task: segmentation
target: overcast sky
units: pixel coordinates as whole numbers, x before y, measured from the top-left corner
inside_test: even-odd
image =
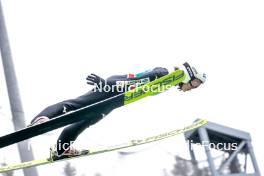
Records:
[[[187,61],[198,69],[207,73],[208,81],[198,89],[187,93],[180,92],[175,88],[157,96],[147,98],[141,101],[116,110],[100,122],[87,130],[80,137],[77,144],[85,147],[90,146],[115,144],[134,138],[138,138],[159,133],[187,125],[197,118],[205,118],[211,121],[249,132],[252,137],[252,141],[259,165],[263,172],[264,161],[260,158],[264,156],[263,145],[263,96],[264,84],[261,78],[264,74],[263,68],[264,48],[264,21],[263,1],[230,0],[214,1],[205,0],[197,1],[167,1],[145,0],[123,1],[51,0],[2,0],[11,47],[25,112],[27,123],[39,112],[48,105],[70,98],[79,96],[93,87],[86,85],[85,77],[92,72],[104,77],[118,74],[135,73],[159,66],[169,67],[178,66]],[[138,174],[139,168],[144,174],[161,176],[162,168],[170,169],[174,161],[173,156],[168,155],[167,151],[189,158],[183,135],[151,147],[143,154],[129,156],[120,160],[118,154],[114,152],[72,162],[79,167],[80,174],[85,172],[91,174],[97,171],[111,175],[122,175],[121,167],[132,175]],[[48,147],[54,143],[60,131],[55,131],[50,134],[32,139],[35,149],[35,154],[37,158],[45,157],[48,152]],[[13,131],[10,116],[7,110],[6,94],[2,93],[0,102],[5,115],[4,121],[6,128],[1,127],[1,135]],[[61,164],[57,165],[39,167],[40,175],[45,175],[45,171],[49,169],[58,174],[62,171]],[[12,146],[0,151],[1,156],[6,155],[16,148]],[[150,162],[149,166],[143,170],[143,163]],[[154,174],[150,172],[150,166],[157,169]],[[14,162],[19,160],[15,157],[7,161]],[[1,82],[5,81],[1,72]]]

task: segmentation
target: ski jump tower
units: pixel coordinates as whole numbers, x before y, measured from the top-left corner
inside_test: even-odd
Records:
[[[208,122],[208,124],[195,130],[185,133],[185,138],[188,142],[189,146],[189,150],[191,157],[192,162],[196,165],[198,163],[195,157],[195,152],[192,147],[192,144],[214,144],[212,145],[201,145],[204,147],[208,162],[210,171],[212,176],[261,176],[251,142],[251,138],[249,133],[239,130],[217,124],[216,123]],[[214,160],[212,156],[211,149],[218,144],[225,145],[236,144],[236,150],[220,150],[228,154],[228,156],[220,166],[218,169],[216,166]],[[247,157],[250,156],[252,165],[254,169],[254,173],[247,173]],[[244,159],[244,167],[245,168],[241,169],[238,157],[238,154],[244,154],[245,158]],[[225,172],[228,170],[228,173]]]

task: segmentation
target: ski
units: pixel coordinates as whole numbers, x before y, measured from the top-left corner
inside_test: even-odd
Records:
[[[0,148],[2,148],[22,141],[42,134],[62,127],[84,119],[90,116],[89,115],[101,110],[100,109],[101,107],[110,102],[114,100],[119,100],[124,98],[124,105],[126,105],[139,100],[145,97],[159,93],[155,90],[165,91],[171,87],[176,85],[180,83],[184,80],[185,76],[184,72],[181,70],[176,70],[176,71],[150,82],[145,85],[136,88],[132,90],[126,92],[106,99],[98,102],[79,109],[74,111],[69,112],[52,119],[44,123],[19,130],[10,134],[0,137]]]
[[[51,164],[57,162],[64,161],[81,157],[94,155],[97,154],[114,151],[131,147],[145,144],[154,142],[168,138],[190,131],[205,125],[207,124],[207,120],[203,119],[199,119],[190,125],[183,128],[174,130],[157,135],[141,139],[133,140],[131,140],[128,142],[118,145],[95,149],[91,149],[86,151],[90,151],[82,155],[77,156],[53,161],[51,157],[43,159],[30,161],[28,162],[21,163],[10,165],[5,166],[0,168],[0,173],[21,169],[48,164]]]

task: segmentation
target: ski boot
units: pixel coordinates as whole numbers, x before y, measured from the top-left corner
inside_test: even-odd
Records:
[[[61,154],[59,155],[56,149],[57,148],[50,148],[50,156],[49,160],[52,161],[60,160],[69,158],[78,157],[83,155],[87,155],[89,152],[89,150],[78,150],[72,147],[69,147],[68,149]]]

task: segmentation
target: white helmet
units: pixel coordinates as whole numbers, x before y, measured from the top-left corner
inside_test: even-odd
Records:
[[[186,61],[183,65],[184,65],[184,69],[185,73],[189,73],[185,75],[187,76],[186,77],[184,81],[182,82],[184,83],[188,83],[195,79],[199,79],[203,84],[206,80],[206,74],[204,73],[199,73],[195,68],[190,66]]]

